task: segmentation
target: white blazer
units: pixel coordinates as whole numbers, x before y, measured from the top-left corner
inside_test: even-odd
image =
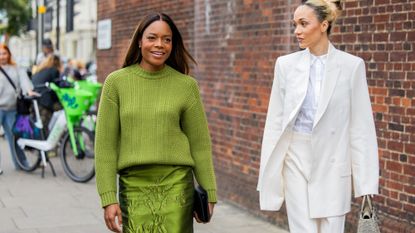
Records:
[[[323,82],[317,111],[314,120],[313,131],[311,140],[313,161],[308,186],[309,212],[311,218],[318,218],[342,215],[350,211],[352,186],[352,176],[355,197],[378,193],[379,171],[379,166],[376,133],[366,79],[364,61],[360,58],[336,49],[330,43],[326,65],[326,74]],[[262,210],[279,210],[284,200],[284,182],[282,171],[285,157],[290,141],[292,129],[295,119],[305,98],[309,80],[310,60],[310,53],[308,49],[279,57],[276,62],[274,74],[274,79],[264,131],[262,146],[259,179],[257,188],[260,193],[260,206]]]

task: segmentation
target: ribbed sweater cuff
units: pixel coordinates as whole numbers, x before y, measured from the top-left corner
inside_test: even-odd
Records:
[[[216,203],[217,201],[216,190],[206,190],[208,194],[208,202],[211,202]]]
[[[116,192],[110,191],[111,192],[106,192],[102,194],[100,194],[101,199],[101,203],[102,207],[103,207],[107,206],[111,204],[118,203],[117,197],[116,196]]]

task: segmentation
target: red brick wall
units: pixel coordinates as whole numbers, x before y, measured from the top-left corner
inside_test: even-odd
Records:
[[[341,49],[359,56],[366,60],[367,75],[374,113],[376,121],[379,150],[381,165],[380,196],[376,199],[384,228],[382,232],[415,232],[415,100],[415,55],[414,51],[415,45],[415,0],[376,0],[366,1],[346,1],[345,6],[344,16],[340,21],[335,33],[332,38]],[[352,221],[352,214],[348,220]]]
[[[112,18],[113,26],[112,39],[113,49],[98,51],[98,73],[101,81],[110,72],[120,67],[131,35],[138,21],[143,15],[152,10],[161,10],[169,14],[176,21],[190,51],[197,61],[199,65],[191,72],[199,81],[209,121],[214,147],[214,157],[220,196],[254,213],[286,227],[287,223],[284,211],[280,213],[258,211],[258,195],[255,190],[258,173],[260,148],[265,117],[272,80],[273,68],[276,57],[289,53],[298,49],[293,37],[291,23],[292,13],[299,1],[275,0],[206,0],[184,1],[120,1],[98,0],[98,19]],[[366,61],[369,86],[376,122],[381,163],[381,195],[376,198],[376,203],[379,210],[382,232],[415,232],[415,50],[415,2],[411,0],[348,0],[343,5],[345,9],[338,23],[333,29],[332,41],[338,48],[361,57]],[[354,203],[352,213],[348,214],[347,232],[355,232],[358,203]]]
[[[291,15],[294,5],[290,4],[285,0],[275,1],[235,1],[209,0],[209,5],[205,5],[203,1],[197,1],[195,11],[200,13],[195,13],[195,55],[199,65],[197,74],[206,106],[212,136],[219,190],[222,197],[248,209],[252,210],[255,214],[268,214],[269,218],[281,225],[287,226],[285,213],[260,213],[258,207],[258,194],[255,190],[257,182],[262,134],[273,76],[273,70],[276,57],[294,50],[294,44],[290,44],[291,38]]]

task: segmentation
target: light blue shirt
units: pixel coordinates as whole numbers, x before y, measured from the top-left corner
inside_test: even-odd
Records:
[[[295,121],[293,131],[311,134],[312,132],[315,114],[317,109],[322,86],[322,82],[325,77],[325,67],[327,58],[327,54],[320,56],[315,56],[310,53],[310,59],[311,63],[309,81],[306,96],[304,101],[299,112]]]

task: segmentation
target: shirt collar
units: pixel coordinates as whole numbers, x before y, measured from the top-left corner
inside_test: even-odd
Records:
[[[326,63],[328,54],[325,54],[320,56],[316,56],[310,53],[309,52],[310,56],[310,62],[311,60],[310,64],[313,65],[316,60],[319,59],[324,66]]]
[[[309,54],[310,58],[310,66],[313,65],[317,58],[321,61],[323,65],[325,65],[327,60],[328,54],[330,53],[331,49],[331,44],[329,41],[329,45],[328,50],[326,54],[320,56],[316,56],[311,53],[308,47],[306,50],[306,52]]]

